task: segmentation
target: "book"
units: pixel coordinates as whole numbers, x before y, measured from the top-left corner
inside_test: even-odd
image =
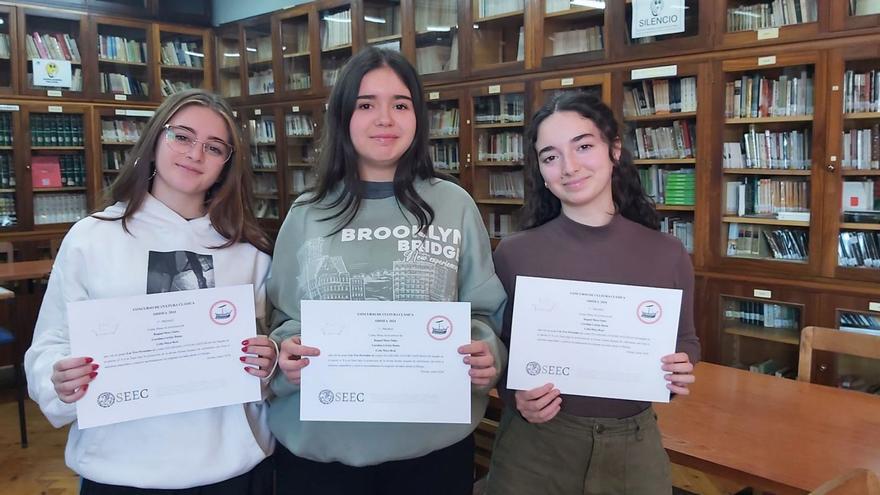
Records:
[[[32,181],[32,187],[36,189],[47,188],[58,188],[62,186],[61,175],[61,164],[58,156],[35,156],[31,158]]]

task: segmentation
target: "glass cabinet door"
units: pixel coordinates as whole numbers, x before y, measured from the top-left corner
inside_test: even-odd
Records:
[[[221,95],[227,97],[237,97],[242,96],[241,59],[241,48],[239,40],[239,33],[237,29],[231,29],[221,33],[217,36],[216,49],[218,80],[218,86]]]
[[[349,4],[335,8],[319,11],[320,28],[322,84],[326,88],[332,87],[335,83],[339,73],[347,60],[352,56],[352,41],[351,8]]]
[[[271,27],[270,23],[262,23],[244,27],[244,33],[246,54],[247,87],[247,94],[251,96],[255,95],[270,94],[275,92],[275,87],[273,67],[273,53]]]
[[[284,73],[284,90],[291,91],[309,90],[312,86],[311,73],[310,39],[309,18],[308,12],[303,15],[282,19],[280,26],[282,39],[282,54]]]
[[[83,66],[83,56],[89,52],[80,52],[84,42],[83,34],[87,28],[83,24],[83,19],[79,16],[64,16],[52,17],[42,11],[38,14],[34,11],[24,11],[24,40],[27,59],[26,70],[26,88],[30,93],[44,96],[63,97],[65,92],[69,92],[73,95],[82,95],[84,75]],[[40,80],[35,80],[35,69],[40,76]],[[67,79],[67,64],[71,68]]]
[[[96,23],[97,31],[98,92],[101,96],[117,100],[146,100],[149,96],[149,71],[148,30],[147,26],[134,23],[118,24],[100,21]]]
[[[524,25],[524,13],[525,5],[524,0],[478,0],[473,3],[473,16],[472,65],[474,69],[490,68],[500,65],[521,62],[525,60],[526,40]]]
[[[189,89],[206,87],[205,78],[206,63],[205,58],[205,32],[199,30],[175,31],[159,27],[159,44],[158,48],[160,58],[159,73],[159,89],[163,97]]]
[[[399,0],[388,0],[384,1],[372,0],[365,0],[363,4],[364,13],[363,18],[367,45],[401,52],[401,5]]]
[[[426,75],[446,72],[457,71],[459,67],[458,9],[456,0],[414,0],[415,22],[416,66],[420,74]]]

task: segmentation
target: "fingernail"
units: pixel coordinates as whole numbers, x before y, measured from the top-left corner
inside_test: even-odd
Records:
[[[242,356],[241,358],[240,356],[240,361],[244,362],[246,359],[246,357]]]
[[[97,372],[92,371],[94,372],[89,373],[90,378],[94,379],[97,375]]]
[[[93,362],[93,358],[89,357],[86,357],[85,360],[86,364],[92,363]]]
[[[245,346],[247,346],[249,342],[248,340],[244,340],[243,342],[242,340],[242,345]]]
[[[92,364],[92,366],[91,366],[93,371],[98,369],[99,367],[99,365],[97,364]]]
[[[241,351],[245,353],[247,353],[247,347],[242,347]]]
[[[245,367],[243,368],[246,372],[250,372],[250,367]]]
[[[81,390],[86,391],[90,385],[86,384],[81,387]]]

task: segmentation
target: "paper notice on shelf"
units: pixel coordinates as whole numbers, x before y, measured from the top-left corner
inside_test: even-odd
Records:
[[[685,0],[632,0],[632,15],[631,38],[634,39],[669,34],[685,32]]]

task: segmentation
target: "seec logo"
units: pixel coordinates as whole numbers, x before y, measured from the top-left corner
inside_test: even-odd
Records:
[[[319,392],[318,397],[320,403],[326,405],[336,402],[354,402],[361,403],[365,402],[365,393],[361,392],[334,392],[328,389],[324,389]]]
[[[116,393],[105,392],[98,395],[97,400],[98,405],[103,408],[108,408],[117,403],[128,402],[150,398],[149,389],[144,389],[134,390]]]
[[[568,376],[571,374],[570,367],[566,366],[550,365],[542,365],[537,362],[533,361],[526,364],[526,373],[532,376],[543,375],[564,376]]]

